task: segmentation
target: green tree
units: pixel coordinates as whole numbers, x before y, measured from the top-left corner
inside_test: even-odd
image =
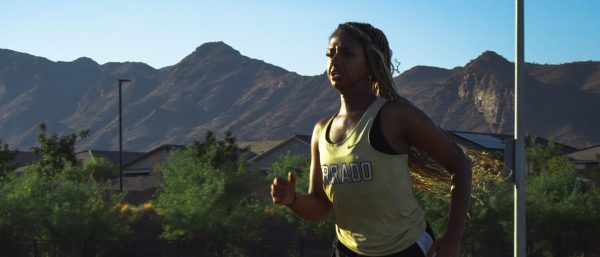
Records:
[[[527,177],[526,183],[527,225],[528,251],[535,255],[552,256],[573,256],[582,254],[586,256],[590,253],[593,243],[600,239],[597,232],[600,228],[600,212],[597,207],[600,200],[600,190],[583,182],[576,177],[575,169],[566,156],[559,155],[550,157],[543,166]]]
[[[560,146],[554,142],[550,141],[545,145],[537,143],[537,138],[533,136],[530,140],[530,145],[526,148],[525,158],[526,162],[530,164],[532,168],[531,172],[540,172],[548,169],[547,164],[550,159],[561,155]]]
[[[498,156],[494,156],[486,152],[469,151],[467,155],[471,161],[473,182],[470,203],[467,220],[463,236],[461,256],[504,256],[511,251],[507,245],[511,234],[512,224],[512,192],[509,184],[504,181],[503,168]],[[426,194],[416,190],[415,194],[426,214],[426,218],[437,236],[442,235],[448,222],[449,206],[449,185],[435,184],[435,188]]]
[[[258,227],[262,218],[257,198],[250,191],[246,184],[248,177],[246,156],[236,146],[234,137],[230,133],[226,133],[224,139],[216,139],[211,131],[206,133],[204,142],[195,142],[189,145],[185,150],[172,152],[170,161],[158,168],[164,177],[164,182],[159,189],[155,197],[156,209],[162,217],[163,231],[162,237],[168,239],[246,239],[250,238],[255,239],[259,236]]]
[[[526,158],[532,165],[533,170],[526,176],[527,246],[528,256],[586,256],[591,253],[594,245],[600,238],[597,233],[600,228],[600,212],[597,207],[600,200],[600,190],[578,180],[573,166],[567,157],[560,154],[558,146],[553,142],[543,145],[533,141],[526,151]],[[513,192],[511,184],[505,182],[502,176],[502,167],[497,158],[476,153],[470,151],[469,155],[473,168],[473,185],[469,213],[463,237],[462,256],[506,256],[511,249],[513,222]],[[426,212],[427,219],[437,233],[443,232],[448,216],[448,198],[416,192],[417,196]],[[448,190],[443,185],[441,190]],[[440,191],[434,188],[434,192]]]
[[[74,134],[64,137],[54,134],[47,138],[45,126],[41,126],[42,132],[38,138],[40,145],[34,149],[43,156],[41,160],[25,168],[22,174],[10,173],[0,186],[0,245],[0,256],[23,255],[18,246],[12,243],[31,240],[51,240],[56,242],[61,256],[81,256],[84,250],[79,242],[101,240],[125,239],[130,237],[129,216],[118,208],[123,199],[123,194],[114,194],[107,192],[111,180],[117,172],[116,167],[105,159],[95,159],[85,164],[76,163],[73,151],[76,138]],[[97,248],[96,254],[102,255],[102,251],[107,251],[111,248],[108,244]]]
[[[3,144],[1,140],[0,141],[0,184],[1,182],[3,177],[4,177],[11,172],[15,170],[15,167],[10,163],[14,160],[16,153],[17,152],[9,150],[8,144]]]
[[[284,178],[287,178],[288,171],[292,171],[296,173],[297,178],[296,183],[296,191],[300,193],[307,193],[308,191],[310,180],[310,160],[308,157],[294,154],[288,151],[288,152],[280,156],[277,161],[273,163],[271,169],[268,173],[266,178],[270,183],[277,176]],[[274,217],[283,219],[290,225],[298,227],[301,233],[301,235],[315,239],[333,240],[335,232],[334,222],[331,218],[325,221],[321,221],[317,222],[313,221],[308,221],[300,218],[291,211],[284,207],[275,207],[269,198],[267,210],[271,210]]]
[[[41,157],[37,164],[39,166],[38,171],[43,173],[51,181],[56,175],[56,173],[62,171],[67,164],[75,164],[77,161],[75,154],[74,146],[77,139],[83,139],[87,137],[89,133],[88,129],[81,131],[77,134],[73,133],[66,136],[59,137],[55,132],[50,135],[47,135],[47,128],[44,123],[40,123],[38,126],[41,132],[38,136],[38,141],[41,146],[33,147],[32,149],[34,153],[40,155]]]

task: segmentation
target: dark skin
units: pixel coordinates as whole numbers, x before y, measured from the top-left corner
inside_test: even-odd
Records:
[[[460,248],[460,242],[466,217],[471,185],[471,169],[464,155],[444,133],[420,110],[409,103],[398,101],[388,101],[382,108],[380,113],[383,136],[393,149],[400,154],[407,154],[412,145],[425,152],[442,165],[452,174],[451,203],[449,218],[446,233],[435,242],[426,256],[447,257],[458,257]],[[332,122],[329,137],[332,142],[341,142],[350,134],[368,107],[376,97],[370,86],[370,72],[365,53],[357,38],[348,33],[340,33],[331,38],[327,54],[328,58],[327,75],[333,87],[340,92],[340,110]],[[295,174],[290,172],[287,179],[275,178],[271,187],[273,203],[281,205],[288,205],[299,216],[308,220],[324,220],[332,215],[332,205],[324,192],[319,157],[318,144],[319,136],[326,125],[327,117],[316,124],[313,131],[311,145],[310,187],[307,195],[297,194],[295,190]],[[293,203],[295,194],[297,200]]]

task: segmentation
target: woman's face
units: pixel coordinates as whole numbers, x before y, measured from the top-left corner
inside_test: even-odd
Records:
[[[327,70],[328,79],[334,88],[341,90],[357,86],[370,85],[369,80],[369,76],[370,72],[364,49],[360,44],[357,38],[348,32],[342,32],[336,34],[331,38],[327,52],[328,61]]]

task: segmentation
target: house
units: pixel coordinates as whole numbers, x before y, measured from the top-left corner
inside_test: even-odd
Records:
[[[75,153],[76,159],[83,163],[85,163],[94,158],[98,158],[100,157],[105,158],[111,162],[114,166],[119,166],[119,151],[99,150],[90,149],[86,150]],[[122,151],[122,162],[123,166],[135,159],[139,158],[141,156],[145,154],[141,152]]]
[[[482,150],[490,152],[503,154],[506,149],[506,146],[509,140],[513,140],[513,135],[475,132],[457,131],[448,131],[452,139],[464,150],[468,149],[471,150]],[[526,147],[531,146],[531,141],[534,137],[536,144],[547,145],[550,140],[544,138],[532,136],[526,136],[525,141]],[[562,154],[566,154],[578,150],[575,148],[564,144],[556,143],[558,146]]]
[[[16,151],[15,154],[14,158],[10,165],[16,168],[16,172],[19,173],[24,171],[25,167],[32,164],[37,161],[41,158],[40,156],[30,151]]]
[[[511,135],[500,134],[484,133],[477,132],[455,131],[446,131],[449,135],[463,151],[469,150],[486,151],[494,153],[498,153],[503,154],[506,145],[506,141],[514,137]]]
[[[123,190],[127,192],[126,199],[127,202],[137,204],[143,203],[151,199],[156,189],[163,181],[162,174],[156,170],[159,164],[164,164],[169,160],[171,151],[176,150],[184,150],[186,146],[180,145],[166,144],[168,145],[162,145],[128,162],[123,169]],[[112,190],[119,190],[119,179],[112,186]]]
[[[600,185],[600,145],[590,147],[572,152],[566,155],[571,161],[574,165],[578,176],[594,183],[595,187]]]
[[[248,147],[253,156],[251,156],[249,160],[251,163],[251,169],[256,171],[265,172],[271,169],[272,164],[278,160],[280,156],[289,152],[293,154],[301,155],[309,157],[310,155],[310,144],[311,136],[295,134],[283,140],[259,141],[238,142],[238,147],[243,148]]]

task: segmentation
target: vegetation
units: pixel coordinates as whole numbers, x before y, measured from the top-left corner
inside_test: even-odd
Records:
[[[537,144],[533,141],[532,146],[527,149],[526,158],[533,168],[526,177],[527,249],[528,256],[586,256],[590,254],[600,239],[596,231],[600,228],[600,214],[596,207],[600,199],[600,190],[578,180],[572,165],[566,157],[560,154],[557,145],[551,142],[546,145]],[[513,209],[513,190],[511,185],[503,181],[502,176],[498,176],[501,166],[493,165],[477,165],[477,159],[473,160],[474,166],[474,184],[468,220],[465,228],[462,256],[506,256],[512,252]],[[446,224],[449,205],[446,198],[436,198],[423,194],[418,194],[422,204],[427,213],[427,218],[436,232],[441,233]]]
[[[243,239],[260,239],[264,232],[263,225],[272,222],[296,229],[298,237],[330,241],[334,237],[333,220],[314,222],[302,220],[286,208],[273,205],[269,199],[261,198],[255,192],[264,191],[275,176],[286,177],[289,170],[297,173],[297,192],[307,192],[309,183],[309,158],[288,153],[281,156],[272,166],[266,177],[248,171],[247,152],[237,147],[235,138],[228,132],[219,140],[209,131],[202,142],[193,142],[185,150],[172,152],[170,161],[159,167],[165,179],[152,201],[141,206],[132,206],[123,202],[124,194],[111,193],[109,187],[117,176],[117,168],[105,159],[97,158],[83,164],[76,161],[73,148],[76,140],[85,138],[86,132],[64,136],[48,135],[45,126],[40,125],[39,145],[33,149],[42,158],[18,174],[10,164],[15,155],[5,144],[0,147],[0,256],[24,256],[22,245],[5,243],[32,240],[54,240],[59,242],[60,256],[80,256],[87,247],[74,245],[72,241],[83,242],[132,239],[132,226],[142,221],[147,225],[162,226],[162,239],[179,240],[228,241],[232,243],[211,248],[243,254],[244,247],[233,242]],[[527,233],[527,256],[585,256],[598,251],[596,245],[600,240],[600,210],[596,207],[600,201],[600,189],[577,178],[575,169],[553,142],[543,145],[533,142],[525,154],[532,170],[526,175]],[[512,253],[513,207],[513,188],[505,179],[504,168],[498,157],[482,152],[469,152],[473,170],[473,192],[464,235],[462,256],[506,256]],[[441,236],[446,225],[449,206],[448,185],[432,182],[427,193],[415,192],[435,233]],[[96,256],[108,256],[124,249],[118,243],[105,241],[104,245],[96,243]]]
[[[165,179],[156,196],[156,208],[162,218],[162,225],[164,230],[162,237],[166,239],[208,239],[212,240],[229,239],[255,239],[260,235],[258,232],[262,217],[260,204],[257,198],[246,185],[248,179],[247,166],[247,161],[243,152],[238,151],[235,142],[235,138],[226,132],[224,140],[216,139],[211,132],[207,132],[203,142],[195,142],[182,151],[172,152],[171,159],[168,163],[160,168]]]
[[[537,166],[533,173],[528,176],[526,181],[527,227],[528,249],[530,253],[540,256],[588,256],[600,240],[597,232],[600,228],[600,212],[597,207],[600,202],[600,188],[594,187],[590,184],[578,179],[573,166],[565,156],[552,152],[552,144],[544,145],[535,144],[527,151],[531,160],[538,158],[545,160],[542,165]]]
[[[34,148],[35,152],[41,155],[41,160],[29,166],[20,174],[9,172],[0,184],[0,242],[24,242],[32,240],[49,240],[59,242],[60,256],[80,256],[83,250],[79,244],[73,245],[72,240],[92,241],[97,240],[124,239],[130,236],[127,217],[116,208],[122,200],[122,195],[112,194],[106,191],[117,170],[111,163],[104,159],[94,159],[85,164],[77,163],[74,157],[74,143],[78,136],[74,134],[60,137],[56,134],[46,135],[46,128],[42,123],[39,138],[40,146]],[[20,255],[23,249],[14,244],[1,246],[1,256]],[[108,250],[111,248],[107,246],[101,249]]]
[[[14,171],[15,167],[13,167],[11,163],[14,159],[16,153],[13,151],[9,150],[9,146],[7,144],[3,144],[1,140],[0,141],[0,182],[4,176]]]
[[[267,207],[270,213],[275,217],[284,220],[290,225],[298,227],[301,236],[308,237],[314,239],[333,240],[335,234],[333,218],[325,221],[318,222],[312,221],[308,221],[301,219],[285,207],[278,207],[271,203],[269,198],[269,207]],[[270,183],[277,176],[284,178],[287,178],[288,171],[292,171],[296,173],[296,191],[300,193],[308,192],[310,177],[309,179],[310,171],[309,173],[310,160],[308,157],[294,154],[288,152],[280,157],[277,161],[272,164],[272,170],[268,173],[266,178]]]

